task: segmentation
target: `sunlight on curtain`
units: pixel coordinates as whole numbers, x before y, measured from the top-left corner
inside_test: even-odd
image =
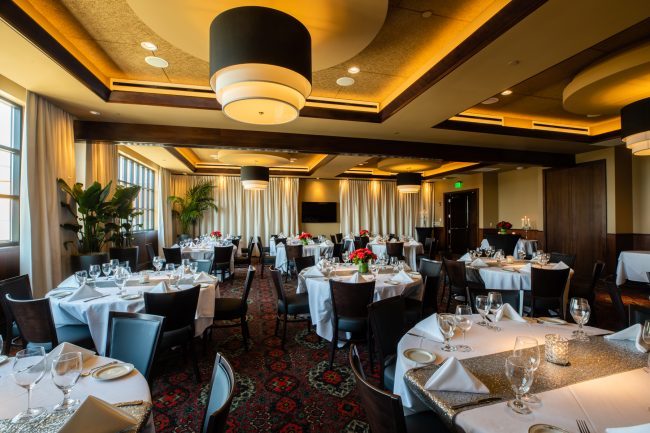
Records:
[[[110,197],[116,188],[118,176],[118,153],[117,146],[111,143],[87,143],[86,152],[86,187],[97,181],[103,186],[107,185],[110,182],[112,182]]]
[[[171,195],[170,189],[171,185],[171,174],[169,170],[161,167],[158,171],[156,179],[156,204],[158,223],[157,221],[159,254],[162,254],[162,247],[174,244],[173,239],[172,218],[171,207],[166,198]]]

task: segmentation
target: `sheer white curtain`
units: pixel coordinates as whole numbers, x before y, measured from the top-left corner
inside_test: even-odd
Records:
[[[297,233],[299,224],[298,215],[298,202],[299,182],[298,178],[271,178],[268,189],[264,191],[252,191],[244,190],[239,177],[233,176],[185,176],[171,175],[171,182],[168,195],[183,196],[189,187],[201,181],[211,181],[215,186],[214,192],[215,204],[219,210],[205,213],[197,229],[198,233],[208,233],[214,230],[220,230],[223,234],[242,235],[242,245],[246,243],[251,236],[260,236],[265,241],[270,234],[285,233]],[[175,233],[178,233],[178,224],[174,223]],[[166,239],[166,246],[172,241]]]
[[[116,190],[118,175],[118,153],[117,146],[111,143],[87,143],[86,148],[86,187],[96,181],[104,186],[112,181],[111,194]]]
[[[161,167],[158,171],[156,186],[155,186],[157,193],[155,206],[158,211],[158,222],[157,220],[159,254],[162,254],[162,247],[173,245],[173,231],[171,207],[168,202],[167,197],[171,195],[171,174],[169,170]]]
[[[56,179],[61,178],[70,184],[75,183],[75,155],[73,125],[73,118],[67,113],[37,94],[28,91],[25,110],[25,136],[21,166],[21,189],[20,212],[21,216],[20,237],[20,271],[30,275],[34,296],[40,297],[60,283],[70,270],[70,252],[64,249],[63,242],[67,240],[74,240],[74,234],[62,230],[58,224],[69,219],[59,203],[65,199],[64,193],[58,189]]]

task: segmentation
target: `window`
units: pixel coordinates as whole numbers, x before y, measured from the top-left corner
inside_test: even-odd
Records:
[[[143,225],[136,230],[154,230],[154,187],[155,183],[154,179],[155,175],[153,170],[121,154],[118,157],[118,184],[124,186],[130,186],[137,185],[141,187],[140,193],[136,199],[134,205],[136,210],[142,211],[142,215],[136,218],[134,223]]]
[[[20,172],[21,136],[22,108],[0,97],[0,246],[17,245],[19,241],[19,206]]]

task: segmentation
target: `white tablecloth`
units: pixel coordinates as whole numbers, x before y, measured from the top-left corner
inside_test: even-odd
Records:
[[[108,311],[133,312],[144,312],[144,301],[143,297],[133,300],[125,300],[117,296],[118,287],[100,288],[95,289],[103,294],[111,294],[105,297],[86,302],[82,300],[67,303],[66,298],[60,299],[50,297],[51,307],[55,326],[88,324],[95,346],[100,354],[104,354],[108,327]],[[196,336],[200,335],[205,329],[213,323],[215,298],[220,296],[218,288],[215,283],[201,286],[198,303],[195,324]],[[134,294],[140,291],[151,291],[156,284],[166,277],[162,272],[160,277],[152,275],[150,284],[144,285],[129,285],[138,283],[133,279],[126,288],[127,293]],[[73,275],[61,283],[59,287],[76,287]]]
[[[619,256],[616,274],[616,284],[620,285],[624,284],[626,280],[649,283],[648,282],[647,272],[650,272],[650,251],[622,251]]]
[[[325,243],[320,244],[313,244],[303,245],[303,256],[314,256],[316,264],[320,260],[321,256],[333,253],[333,245],[328,245]],[[276,249],[275,256],[276,258],[275,263],[275,267],[283,272],[287,272],[287,258],[285,244],[279,244]]]
[[[297,289],[297,293],[308,292],[311,319],[316,328],[317,334],[326,340],[331,341],[333,337],[333,328],[331,320],[332,314],[332,308],[329,284],[329,280],[322,278],[306,278],[302,275],[310,268],[307,268],[300,274]],[[401,295],[407,291],[407,296],[422,300],[423,293],[423,286],[421,277],[412,276],[414,282],[410,284],[390,284],[386,281],[390,279],[395,275],[391,273],[389,274],[379,273],[375,286],[374,301],[378,300]],[[342,266],[334,273],[338,276],[342,277],[351,275],[356,272],[356,268],[351,266]]]
[[[412,269],[417,270],[417,262],[416,258],[418,254],[423,254],[424,252],[423,244],[416,241],[412,241],[408,242],[404,242],[403,253],[407,263]],[[386,243],[373,241],[368,243],[368,247],[372,249],[373,253],[378,256],[386,255]]]
[[[537,339],[539,344],[544,344],[546,334],[556,333],[568,338],[572,338],[572,333],[578,325],[553,325],[515,322],[510,320],[502,320],[497,323],[503,330],[499,332],[481,326],[475,325],[466,333],[466,341],[462,341],[462,334],[458,329],[450,344],[467,344],[472,348],[472,352],[445,352],[441,350],[442,344],[428,339],[405,334],[399,342],[397,351],[398,355],[395,374],[394,393],[401,396],[406,414],[429,410],[422,401],[410,391],[403,379],[406,370],[419,366],[402,355],[405,350],[411,348],[423,348],[435,354],[437,358],[435,362],[439,364],[452,355],[458,359],[464,359],[482,356],[512,350],[517,336],[522,335],[533,337]],[[601,334],[608,332],[586,326],[585,331],[589,334]],[[473,315],[474,323],[481,320],[480,315]],[[414,328],[410,332],[419,334],[418,330]],[[506,423],[502,427],[507,428]]]
[[[532,256],[533,252],[537,251],[537,246],[538,240],[531,240],[520,238],[515,246],[514,251],[504,252],[507,255],[512,255],[517,258],[517,252],[521,250],[525,251],[527,255]],[[487,239],[483,239],[481,243],[480,248],[485,249],[489,248],[490,245]]]
[[[127,376],[111,381],[99,381],[90,377],[80,378],[70,394],[71,398],[79,399],[83,401],[89,394],[113,404],[123,402],[141,400],[151,402],[151,397],[149,387],[144,377],[136,370]],[[16,385],[11,375],[12,367],[12,360],[0,365],[0,418],[9,419],[27,408],[27,394],[25,389]],[[46,372],[45,377],[33,388],[31,400],[33,407],[45,407],[49,410],[62,401],[63,393],[53,384],[50,373]],[[84,370],[107,363],[111,359],[97,356],[93,356],[84,363]],[[149,422],[145,429],[146,433],[154,433],[153,423]]]

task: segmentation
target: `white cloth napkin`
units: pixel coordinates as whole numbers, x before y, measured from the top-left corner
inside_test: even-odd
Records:
[[[149,292],[154,293],[169,293],[173,291],[169,286],[167,281],[161,281]]]
[[[311,267],[304,272],[303,276],[306,277],[323,277],[324,275],[318,268],[314,266],[315,267]]]
[[[611,340],[621,340],[634,341],[636,349],[640,352],[644,353],[648,352],[648,349],[643,341],[642,336],[642,324],[636,324],[627,328],[616,333],[605,336],[604,338]]]
[[[466,253],[457,260],[459,261],[470,262],[471,260],[470,254],[468,253]]]
[[[436,312],[430,316],[424,319],[417,324],[414,329],[418,331],[426,337],[432,340],[439,342],[444,342],[444,337],[441,331],[440,331]]]
[[[102,296],[102,293],[93,288],[86,284],[85,285],[76,290],[67,300],[67,302],[71,302],[90,298],[95,297]]]
[[[488,267],[488,265],[480,258],[478,258],[471,262],[470,266],[475,267]]]
[[[460,362],[454,356],[446,360],[440,367],[428,380],[425,385],[425,389],[439,391],[449,391],[488,394],[489,390],[485,385],[470,372],[466,370]]]
[[[59,356],[63,354],[75,352],[80,352],[82,356],[82,362],[87,361],[91,356],[95,355],[95,352],[78,346],[67,342],[63,342],[58,345],[47,354],[46,359],[47,368],[49,369],[54,359]]]
[[[509,304],[505,303],[495,312],[494,316],[496,321],[499,321],[505,319],[509,319],[518,322],[526,322],[526,320],[520,316],[516,310]]]
[[[393,277],[392,276],[392,280],[401,283],[405,284],[409,284],[413,283],[414,280],[403,270],[402,270]]]
[[[345,278],[344,277],[341,281],[348,283],[364,283],[368,281],[362,276],[362,275],[357,272],[354,273],[354,274],[349,277]]]
[[[639,425],[622,427],[608,428],[604,429],[606,433],[646,433],[650,432],[650,423],[644,424]]]
[[[522,273],[531,273],[532,265],[530,262],[528,263],[519,269],[519,272]]]
[[[81,405],[59,431],[59,433],[74,433],[83,432],[104,433],[115,433],[136,425],[138,421],[130,415],[105,401],[91,395],[87,397]]]
[[[217,279],[203,271],[202,270],[194,279],[194,283],[205,283],[209,284],[214,283]]]
[[[570,267],[563,262],[561,261],[557,263],[551,268],[554,270],[560,270],[567,269]]]

